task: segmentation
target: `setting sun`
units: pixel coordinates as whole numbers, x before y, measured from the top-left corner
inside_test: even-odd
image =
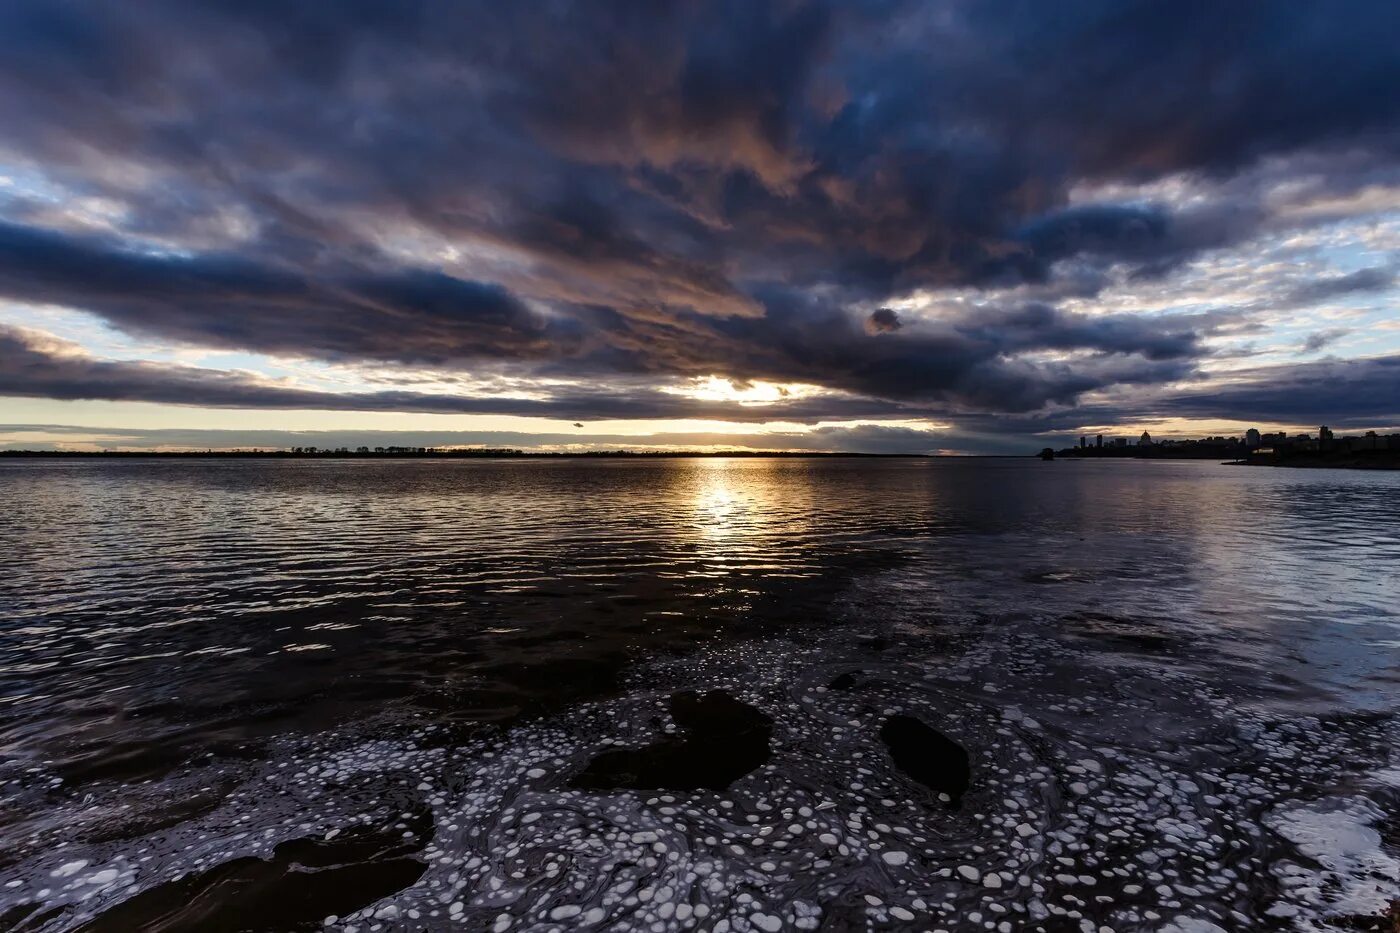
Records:
[[[689,398],[708,401],[732,402],[744,405],[759,405],[811,396],[819,392],[818,387],[804,384],[780,384],[762,381],[737,381],[725,377],[713,375],[693,380],[689,385],[662,390]]]

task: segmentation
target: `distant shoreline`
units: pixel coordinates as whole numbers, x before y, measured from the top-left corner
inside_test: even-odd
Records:
[[[1400,470],[1400,457],[1391,456],[1376,458],[1358,458],[1354,457],[1334,459],[1304,457],[1276,459],[1249,459],[1229,461],[1225,465],[1311,469],[1344,469],[1389,471]]]
[[[1128,447],[1101,448],[1095,447],[1069,448],[1054,452],[1054,460],[1074,462],[1112,460],[1151,461],[1210,461],[1226,465],[1316,469],[1321,468],[1371,470],[1400,470],[1400,450],[1392,448],[1363,450],[1338,450],[1321,452],[1304,450],[1261,453],[1243,448],[1218,445],[1193,444],[1174,447],[1156,446],[1146,448]]]

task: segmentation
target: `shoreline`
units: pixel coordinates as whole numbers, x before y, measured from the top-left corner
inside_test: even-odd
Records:
[[[1386,471],[1400,470],[1400,459],[1388,458],[1375,462],[1369,462],[1365,460],[1349,459],[1338,461],[1316,459],[1284,460],[1247,460],[1226,461],[1224,465],[1259,467],[1314,469],[1336,469]]]

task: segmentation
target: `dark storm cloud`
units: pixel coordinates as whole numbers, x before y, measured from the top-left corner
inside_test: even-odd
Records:
[[[1024,350],[1068,350],[1085,349],[1114,354],[1138,354],[1150,361],[1187,359],[1197,355],[1200,336],[1215,328],[1208,316],[1149,317],[1129,314],[1088,315],[1064,312],[1045,304],[1029,303],[1011,309],[990,309],[971,316],[958,326],[960,331],[997,345],[1002,353]]]
[[[1138,256],[1152,254],[1166,238],[1170,221],[1164,210],[1129,206],[1094,205],[1067,209],[1037,218],[1019,232],[1019,237],[1031,250],[1034,255],[1044,261],[1052,261],[1086,252],[1111,255]]]
[[[1400,423],[1400,355],[1351,360],[1330,360],[1287,366],[1261,368],[1217,387],[1170,394],[1143,404],[1144,411],[1164,416],[1226,418],[1247,422],[1324,423],[1345,427],[1367,427]]]
[[[983,54],[1006,53],[1016,66],[973,70],[969,87],[984,94],[1005,93],[1014,104],[999,111],[1018,110],[1035,133],[1058,138],[1085,170],[1100,174],[1149,173],[1186,168],[1225,173],[1254,159],[1324,142],[1360,138],[1381,147],[1393,147],[1400,106],[1391,91],[1398,66],[1376,29],[1390,31],[1400,24],[1400,11],[1388,3],[1356,3],[1339,10],[1305,2],[1234,4],[1226,7],[1200,2],[1173,2],[1041,4],[1014,2],[971,4],[972,18],[993,43]]]
[[[902,322],[897,312],[890,308],[881,307],[871,312],[866,320],[866,329],[872,333],[889,333],[897,331],[903,326]]]
[[[955,425],[943,431],[871,425],[827,426],[780,443],[752,443],[748,446],[922,453],[938,449],[1019,452],[1038,435],[1078,430],[1080,426],[1178,418],[1226,420],[1247,423],[1327,423],[1350,429],[1400,424],[1400,356],[1264,367],[1233,373],[1227,380],[1194,386],[1188,380],[1169,392],[1146,388],[1176,379],[1169,368],[1154,374],[1099,374],[1129,388],[1117,400],[1036,410],[1024,405],[1019,413],[993,414],[938,405],[898,405],[849,397],[792,399],[759,406],[737,406],[646,390],[565,390],[547,398],[473,397],[407,392],[331,393],[257,380],[244,373],[151,363],[97,360],[77,352],[74,346],[36,333],[0,328],[0,395],[68,399],[95,399],[219,407],[528,415],[568,420],[583,411],[598,412],[600,418],[720,418],[750,422],[787,421],[812,423],[826,419],[933,419]],[[578,442],[578,435],[475,433],[462,443],[546,444]],[[213,446],[279,445],[267,432],[252,432],[261,440],[210,442]],[[1025,388],[1009,384],[992,387],[1004,399]],[[672,438],[675,445],[721,443]],[[589,443],[606,444],[608,436],[588,435]],[[813,438],[837,438],[830,445]],[[454,443],[443,438],[422,443]]]
[[[261,379],[241,372],[140,361],[99,360],[83,353],[74,345],[45,334],[0,326],[0,396],[119,400],[215,407],[503,414],[564,419],[711,418],[750,422],[777,421],[812,422],[837,419],[933,417],[970,409],[1033,410],[1048,396],[1066,403],[1083,392],[1109,385],[1159,381],[1187,374],[1187,365],[1169,358],[1147,367],[1106,356],[1076,367],[997,364],[998,345],[951,335],[925,338],[915,357],[873,356],[854,369],[837,374],[825,369],[833,384],[865,387],[884,399],[853,395],[792,397],[761,405],[742,406],[656,390],[637,384],[591,388],[559,387],[546,397],[435,394],[396,390],[360,393],[319,391]],[[1019,331],[1029,343],[1053,341],[1056,328],[1032,324]],[[810,347],[835,361],[840,342],[823,336],[824,344]],[[922,363],[936,353],[946,358],[946,366],[926,369]],[[789,367],[774,374],[806,379],[810,372]]]
[[[851,393],[898,402],[936,405],[942,410],[1026,411],[1051,402],[1070,402],[1084,392],[1119,384],[1181,378],[1194,371],[1198,334],[1214,326],[1197,317],[1179,319],[1111,315],[1091,317],[1040,306],[975,310],[954,318],[903,327],[896,335],[870,335],[860,321],[838,306],[799,290],[774,288],[759,292],[766,312],[761,316],[724,319],[679,318],[680,324],[607,319],[599,325],[610,329],[615,349],[603,359],[569,361],[574,372],[585,362],[604,364],[613,371],[655,375],[736,372],[774,382],[818,384]],[[1075,362],[1031,358],[1027,353],[1076,350]]]
[[[1317,279],[1297,286],[1284,296],[1283,305],[1287,307],[1303,307],[1350,295],[1379,292],[1391,288],[1396,282],[1395,270],[1384,267],[1369,267],[1344,275]]]
[[[1219,180],[1258,164],[1338,189],[1393,164],[1400,149],[1400,59],[1393,51],[1400,6],[1385,2],[1237,4],[1134,2],[831,3],[747,0],[605,4],[297,2],[74,4],[44,0],[0,7],[0,157],[63,191],[56,204],[33,192],[15,194],[0,232],[0,296],[87,309],[125,330],[206,346],[342,360],[396,361],[592,380],[600,391],[570,418],[606,417],[610,383],[626,408],[635,382],[707,375],[808,382],[901,404],[1008,413],[1071,404],[1091,390],[1175,381],[1191,375],[1214,323],[1203,318],[1081,317],[1048,306],[991,307],[938,325],[882,317],[887,300],[915,289],[1042,283],[1066,296],[1093,295],[1110,267],[1149,277],[1255,234],[1268,219],[1260,193],[1226,186],[1223,200],[1205,204],[1081,204],[1070,191],[1179,173]],[[104,199],[120,232],[96,240],[67,207],[80,196]],[[1318,282],[1299,302],[1382,285]]]
[[[0,223],[0,292],[22,301],[67,305],[91,310],[129,330],[210,346],[339,358],[372,358],[441,363],[476,358],[530,358],[558,352],[574,338],[564,329],[526,307],[500,286],[463,280],[421,269],[308,271],[230,255],[188,256],[134,252],[98,241]]]
[[[1054,262],[1077,257],[1082,265],[1128,263],[1137,278],[1158,277],[1207,250],[1225,246],[1254,232],[1264,215],[1256,206],[1238,202],[1172,211],[1162,206],[1112,205],[1083,205],[1049,213],[1031,221],[1017,232],[1017,238],[1027,249],[1002,261],[987,264],[990,271],[1013,266],[1021,277],[1032,282],[1049,279]]]
[[[318,270],[314,278],[272,264],[222,256],[192,257],[135,253],[96,241],[0,224],[0,289],[25,300],[86,307],[129,330],[201,345],[343,359],[372,359],[446,365],[474,362],[528,364],[554,378],[691,377],[730,372],[769,381],[813,384],[896,403],[935,404],[951,408],[1023,411],[1112,385],[1186,376],[1192,369],[1199,320],[1117,315],[1090,317],[1035,304],[1008,310],[980,310],[959,319],[908,330],[896,340],[874,339],[845,308],[786,287],[755,290],[764,313],[718,318],[680,309],[667,316],[626,315],[609,308],[575,308],[573,317],[536,314],[500,288],[420,270],[368,273],[357,270]],[[628,407],[625,392],[613,406],[602,391],[593,396],[597,409],[568,412],[569,417],[617,417]],[[1089,354],[1072,365],[1021,358],[1028,351],[1073,351]],[[1141,355],[1142,365],[1124,363],[1124,355]]]
[[[821,419],[919,415],[920,410],[861,398],[796,398],[759,406],[738,406],[642,388],[618,389],[564,388],[545,398],[438,394],[405,391],[355,392],[326,392],[255,378],[248,373],[141,361],[101,360],[82,353],[75,345],[44,334],[0,326],[0,396],[85,400],[133,401],[211,407],[336,410],[341,411],[403,411],[452,414],[496,414],[571,419],[586,413],[598,419],[722,418],[733,421],[816,421]]]
[[[1305,354],[1318,351],[1336,342],[1352,332],[1346,328],[1334,328],[1311,333],[1305,340],[1299,352]]]
[[[970,432],[1000,432],[1022,436],[1062,432],[1079,433],[1084,426],[1150,422],[1155,420],[1198,419],[1260,425],[1324,424],[1355,430],[1400,425],[1400,354],[1349,360],[1332,359],[1253,368],[1194,385],[1189,382],[1166,389],[1147,391],[1129,389],[1111,400],[1088,403],[1075,407],[1008,415],[971,414],[958,418],[959,429]]]

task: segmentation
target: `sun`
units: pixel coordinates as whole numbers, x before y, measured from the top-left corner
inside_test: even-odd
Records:
[[[665,390],[673,393],[700,400],[734,402],[740,404],[762,405],[806,396],[815,393],[816,387],[803,384],[782,384],[758,380],[737,382],[727,377],[713,375],[694,379],[686,384]]]

